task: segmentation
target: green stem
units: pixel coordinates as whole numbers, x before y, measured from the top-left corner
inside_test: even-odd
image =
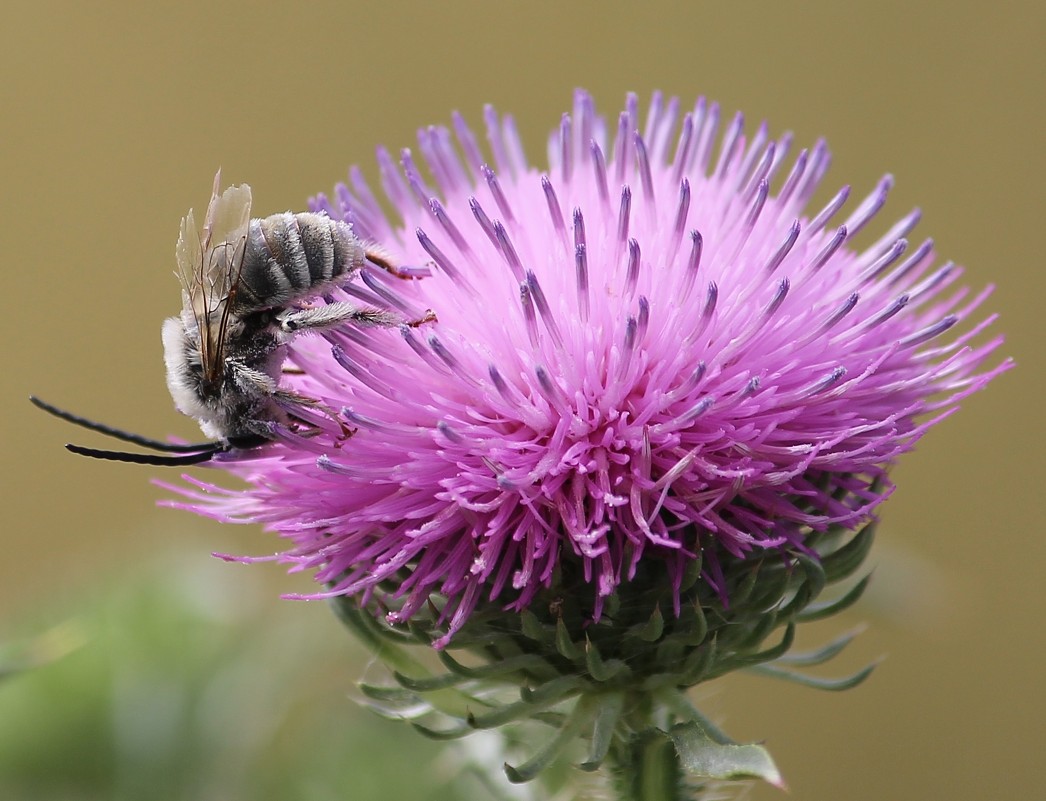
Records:
[[[686,792],[682,769],[676,749],[671,739],[662,732],[655,729],[648,729],[636,735],[625,745],[613,770],[617,777],[616,787],[619,801],[684,801]]]

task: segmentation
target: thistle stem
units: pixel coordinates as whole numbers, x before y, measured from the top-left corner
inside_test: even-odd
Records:
[[[671,739],[660,732],[649,729],[637,735],[619,752],[612,769],[616,777],[615,788],[619,801],[683,801],[687,798],[684,777],[678,754]]]

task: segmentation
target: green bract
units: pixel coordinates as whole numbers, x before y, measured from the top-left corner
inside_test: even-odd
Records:
[[[625,782],[637,781],[647,768],[663,778],[668,764],[680,783],[757,777],[782,786],[781,776],[764,748],[734,744],[697,711],[685,697],[688,688],[735,670],[748,670],[832,691],[855,686],[870,674],[873,665],[842,679],[823,679],[797,671],[833,658],[853,639],[853,631],[810,653],[788,654],[797,623],[824,618],[850,606],[867,586],[868,576],[852,583],[828,600],[819,600],[826,588],[854,577],[873,541],[874,524],[855,533],[841,527],[807,537],[810,554],[770,555],[726,561],[727,597],[718,597],[700,577],[700,560],[693,562],[683,586],[684,601],[677,615],[671,610],[672,592],[659,572],[639,566],[635,577],[608,599],[603,616],[595,623],[567,562],[543,597],[520,614],[482,605],[446,649],[435,652],[444,669],[441,673],[425,667],[407,652],[407,645],[430,645],[441,636],[439,598],[407,625],[393,626],[384,621],[391,609],[374,602],[362,609],[353,598],[334,598],[336,611],[390,668],[394,686],[360,685],[371,707],[386,717],[408,720],[423,734],[438,739],[454,739],[476,731],[530,720],[554,729],[551,739],[521,764],[504,768],[512,782],[531,780],[581,737],[588,742],[587,754],[577,767],[592,771],[606,764]],[[638,794],[627,790],[625,798],[668,798],[684,796]],[[666,762],[651,756],[670,749]]]

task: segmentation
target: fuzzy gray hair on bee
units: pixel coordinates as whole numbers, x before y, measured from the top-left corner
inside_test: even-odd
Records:
[[[182,286],[182,312],[164,322],[162,332],[168,387],[178,411],[196,419],[209,442],[187,445],[167,443],[113,428],[64,411],[35,397],[29,399],[39,408],[76,425],[168,455],[128,453],[66,445],[70,451],[95,458],[158,465],[187,465],[205,462],[222,453],[255,448],[272,440],[276,426],[296,420],[295,411],[317,410],[345,426],[318,401],[279,387],[288,344],[297,333],[329,329],[347,323],[368,326],[395,326],[408,322],[391,312],[342,301],[315,302],[357,277],[367,261],[399,277],[410,278],[415,273],[398,270],[378,248],[369,248],[355,236],[350,225],[318,213],[280,213],[261,219],[250,219],[252,197],[249,185],[231,186],[219,194],[220,170],[216,177],[202,228],[197,229],[192,209],[183,219],[176,247],[177,275]],[[408,325],[434,320],[431,312]]]

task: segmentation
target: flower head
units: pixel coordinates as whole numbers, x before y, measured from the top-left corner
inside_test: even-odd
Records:
[[[435,321],[396,330],[347,327],[293,342],[286,387],[338,410],[355,434],[350,438],[318,419],[319,432],[280,431],[280,441],[253,458],[220,463],[249,485],[231,493],[199,482],[181,505],[224,520],[261,521],[293,543],[278,559],[314,572],[330,594],[396,601],[393,621],[409,620],[434,595],[443,596],[444,645],[480,604],[523,610],[567,568],[586,586],[593,620],[618,588],[655,565],[677,608],[686,570],[701,559],[701,581],[719,595],[728,591],[723,564],[762,551],[801,555],[812,532],[862,526],[889,492],[886,469],[933,425],[1009,365],[982,367],[1002,338],[971,346],[993,317],[958,330],[991,291],[969,294],[954,263],[938,263],[931,240],[910,239],[920,212],[910,212],[862,249],[849,244],[879,213],[893,182],[889,176],[856,203],[845,186],[821,208],[808,207],[829,165],[824,142],[794,154],[790,135],[772,140],[764,125],[748,137],[740,114],[720,129],[720,108],[701,99],[680,118],[680,103],[657,96],[643,116],[632,96],[616,121],[597,117],[591,98],[580,91],[549,140],[549,170],[543,173],[528,162],[511,118],[485,110],[489,161],[463,120],[418,131],[423,166],[405,149],[397,166],[387,151],[379,150],[382,186],[399,219],[389,221],[358,171],[313,207],[352,224],[358,237],[381,243],[400,264],[429,266],[429,276],[407,282],[376,270],[345,290],[350,299],[392,307],[413,321],[433,310]]]

